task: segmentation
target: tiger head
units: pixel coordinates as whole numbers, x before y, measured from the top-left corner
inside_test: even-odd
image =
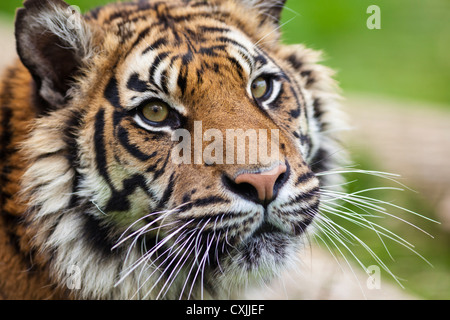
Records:
[[[335,87],[330,70],[318,64],[319,54],[300,45],[281,45],[279,20],[284,1],[240,0],[142,0],[129,3],[116,3],[95,9],[83,16],[62,0],[28,0],[17,13],[16,34],[19,57],[33,77],[32,98],[37,116],[22,152],[30,164],[23,178],[24,197],[28,203],[27,222],[34,233],[34,245],[44,257],[54,281],[65,287],[69,268],[75,266],[80,272],[81,285],[70,292],[74,298],[184,298],[227,297],[231,292],[254,282],[269,280],[293,263],[319,210],[321,185],[328,183],[318,173],[333,165],[334,137],[327,135],[336,120]]]

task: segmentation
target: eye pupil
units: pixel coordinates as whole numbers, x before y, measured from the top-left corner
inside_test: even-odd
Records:
[[[142,107],[142,113],[143,117],[149,121],[158,123],[162,122],[168,118],[169,112],[169,108],[167,104],[163,102],[159,101],[152,101]]]
[[[268,80],[262,77],[259,77],[253,81],[251,87],[252,94],[255,99],[259,99],[265,96],[268,91],[269,87]]]

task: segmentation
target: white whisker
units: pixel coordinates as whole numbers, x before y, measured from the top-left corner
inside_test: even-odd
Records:
[[[123,280],[127,277],[143,262],[147,261],[165,244],[179,232],[183,230],[186,226],[192,222],[194,220],[191,220],[186,223],[168,235],[149,251],[138,259],[132,266],[127,269],[129,269],[119,280],[116,284],[115,286],[119,285]]]
[[[411,222],[388,211],[388,209],[395,209],[421,218],[434,223],[438,222],[409,209],[404,208],[391,202],[386,201],[367,196],[369,192],[386,191],[396,191],[403,192],[407,189],[414,192],[415,191],[396,180],[400,175],[378,171],[363,170],[347,167],[317,173],[316,176],[323,177],[330,175],[362,174],[389,180],[403,187],[373,187],[349,193],[337,190],[356,182],[356,180],[331,186],[324,186],[320,188],[321,199],[320,208],[321,214],[316,216],[315,223],[320,233],[313,235],[324,244],[335,259],[337,259],[328,243],[338,251],[348,265],[349,262],[344,253],[339,247],[344,248],[359,265],[366,271],[364,264],[349,247],[349,243],[354,243],[364,248],[380,267],[384,270],[403,288],[399,277],[393,274],[389,268],[375,252],[364,241],[344,227],[330,218],[333,216],[345,220],[359,227],[374,231],[390,258],[394,259],[384,240],[388,239],[404,247],[432,267],[431,263],[415,250],[412,244],[394,232],[374,221],[374,219],[386,217],[398,220],[418,230],[432,238],[431,234]],[[354,211],[351,206],[355,207]]]
[[[333,238],[337,240],[353,257],[364,270],[366,270],[365,266],[361,261],[354,253],[345,243],[342,238],[328,228],[333,224],[331,220],[327,219],[322,219],[320,224],[322,232],[338,251],[343,258],[352,273],[364,295],[364,292],[358,278],[350,262],[337,244],[333,240]]]
[[[190,257],[194,249],[194,245],[188,252],[189,246],[190,248],[191,243],[188,242],[195,233],[193,232],[191,236],[186,240],[184,245],[180,249],[185,252],[183,254],[178,260],[178,262],[173,269],[169,276],[168,276],[164,285],[161,289],[157,297],[158,300],[160,298],[159,297],[166,286],[167,286],[167,288],[163,294],[164,295],[165,295],[175,280],[179,273],[182,269],[184,265]],[[184,248],[185,244],[189,244],[185,250]]]

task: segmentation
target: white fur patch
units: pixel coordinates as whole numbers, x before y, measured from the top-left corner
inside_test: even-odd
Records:
[[[83,19],[80,13],[70,7],[66,8],[63,8],[49,1],[47,10],[41,10],[30,25],[34,28],[46,30],[61,39],[67,44],[67,48],[74,50],[81,59],[86,62],[93,58],[95,54],[94,46],[92,42],[93,37],[92,30]]]

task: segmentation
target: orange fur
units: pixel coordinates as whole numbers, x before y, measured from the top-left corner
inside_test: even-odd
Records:
[[[30,90],[33,84],[29,73],[19,61],[15,66],[8,69],[4,74],[0,90],[0,103],[1,107],[0,117],[1,155],[0,170],[1,174],[0,241],[0,298],[7,299],[61,299],[67,297],[64,293],[56,289],[54,284],[49,280],[48,271],[45,265],[41,263],[39,256],[31,245],[31,239],[33,235],[21,221],[26,210],[26,204],[22,203],[19,196],[20,190],[20,183],[26,163],[24,159],[18,151],[27,135],[36,113],[31,102]]]

